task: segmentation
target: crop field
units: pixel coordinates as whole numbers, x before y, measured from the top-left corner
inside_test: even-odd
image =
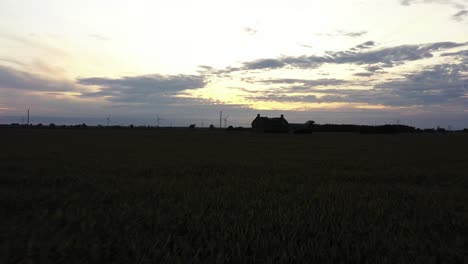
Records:
[[[303,135],[211,131],[119,129],[45,129],[3,128],[0,132],[0,263],[468,263],[468,134],[423,134],[367,135],[347,133],[319,133]]]

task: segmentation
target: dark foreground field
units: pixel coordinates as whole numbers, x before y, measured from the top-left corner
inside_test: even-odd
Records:
[[[138,130],[85,129],[81,130],[39,129],[1,129],[0,137],[0,263],[273,263],[468,263],[468,134],[422,135],[365,135],[353,134],[263,135],[244,133]]]

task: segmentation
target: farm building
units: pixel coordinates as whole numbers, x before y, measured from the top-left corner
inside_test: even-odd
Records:
[[[289,130],[289,124],[287,120],[286,120],[282,114],[280,118],[275,118],[261,117],[259,113],[256,118],[252,121],[252,129],[257,132],[276,133],[287,133]]]

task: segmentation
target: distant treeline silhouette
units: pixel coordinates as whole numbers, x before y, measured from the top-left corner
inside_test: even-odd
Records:
[[[407,133],[443,133],[448,132],[446,129],[438,127],[435,129],[421,129],[406,125],[399,125],[391,124],[371,126],[369,125],[338,124],[314,124],[313,127],[306,129],[300,129],[294,132],[297,133],[301,133],[324,132],[349,132],[365,134],[384,134]],[[460,131],[463,132],[468,132],[466,128]]]
[[[435,133],[458,132],[468,133],[468,128],[447,131],[446,129],[440,127],[428,129],[421,129],[406,125],[390,125],[392,124],[374,126],[368,125],[340,124],[318,124],[314,124],[295,128],[290,130],[290,133],[299,134],[304,134],[320,132],[343,132],[367,134],[385,134],[408,133]],[[85,129],[89,128],[94,129],[169,129],[173,128],[174,129],[207,130],[236,131],[252,131],[252,128],[230,126],[226,128],[216,128],[212,125],[205,128],[197,128],[194,124],[184,127],[162,127],[142,125],[139,126],[131,124],[127,126],[117,125],[106,126],[104,125],[89,126],[85,123],[73,125],[58,125],[51,123],[48,125],[44,125],[40,123],[35,125],[31,124],[27,125],[28,124],[10,123],[12,124],[0,124],[0,128],[29,128],[58,129]]]
[[[360,125],[345,124],[341,125],[337,124],[325,124],[323,125],[313,125],[315,126],[311,129],[316,132],[355,132],[365,134],[380,134],[403,133],[413,133],[419,131],[415,128],[410,126],[404,125],[382,125],[378,126]]]

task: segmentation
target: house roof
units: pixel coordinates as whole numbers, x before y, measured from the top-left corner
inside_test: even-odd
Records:
[[[253,125],[258,122],[258,124],[262,125],[266,125],[266,124],[274,126],[288,126],[288,122],[287,121],[282,114],[281,117],[276,117],[272,118],[266,117],[261,117],[260,115],[256,115],[258,116],[253,120],[252,125]]]

